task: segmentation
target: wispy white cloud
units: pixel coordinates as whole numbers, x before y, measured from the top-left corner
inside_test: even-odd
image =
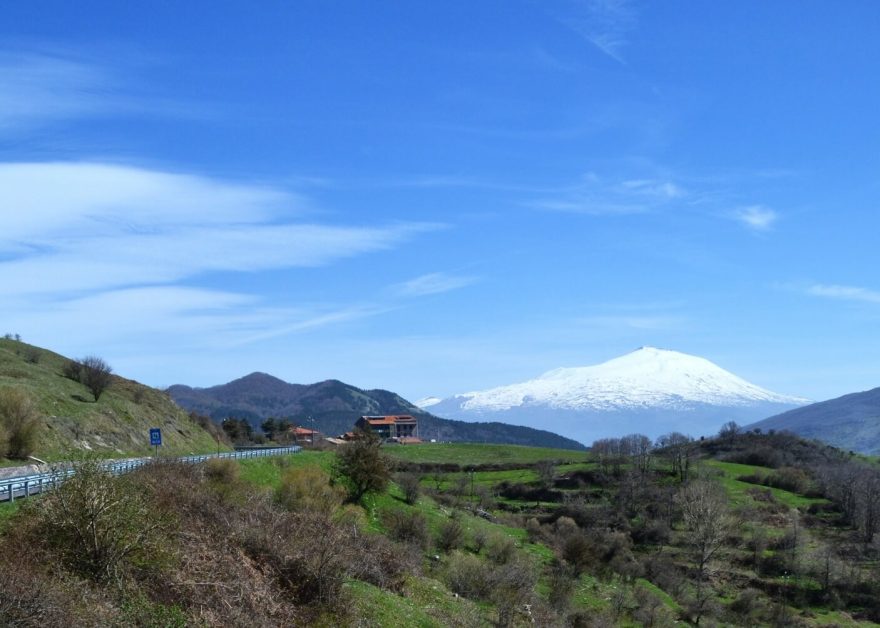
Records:
[[[605,54],[620,63],[626,63],[622,52],[629,43],[631,34],[637,26],[637,12],[629,0],[582,0],[575,3],[572,13],[562,17],[562,21]]]
[[[631,180],[623,181],[621,185],[623,188],[645,196],[651,196],[663,199],[672,199],[684,196],[684,191],[681,187],[670,181],[660,181],[648,179]]]
[[[77,119],[132,114],[156,114],[204,118],[212,109],[204,104],[200,106],[141,92],[132,78],[140,62],[135,62],[124,54],[111,55],[118,67],[106,63],[107,53],[99,60],[68,50],[8,50],[0,50],[0,134],[25,132],[46,124]]]
[[[862,287],[838,285],[815,284],[807,288],[806,293],[812,296],[834,299],[863,302],[880,304],[880,291],[870,289]]]
[[[779,217],[778,213],[771,209],[758,205],[743,208],[738,210],[733,213],[733,218],[739,221],[751,229],[758,231],[767,231],[775,224]]]
[[[477,281],[476,277],[455,275],[439,272],[423,275],[394,286],[393,290],[398,296],[411,297],[424,296],[452,291],[472,284]]]
[[[260,224],[280,213],[291,216],[306,210],[306,200],[293,193],[265,186],[233,183],[204,177],[115,164],[79,162],[44,162],[40,163],[0,163],[0,201],[9,211],[0,234],[0,248],[22,240],[93,235],[128,233],[172,232],[184,228],[230,224]]]
[[[610,180],[590,171],[574,185],[554,191],[552,196],[546,196],[531,203],[534,207],[545,210],[596,215],[609,214],[633,214],[651,211],[669,203],[685,198],[688,194],[684,188],[667,177],[654,177]]]
[[[98,68],[74,60],[42,54],[0,52],[0,131],[31,125],[37,122],[103,113],[119,103],[109,88],[111,84],[109,76]]]
[[[137,347],[146,352],[159,339],[165,348],[205,350],[240,347],[283,336],[295,335],[376,315],[388,310],[366,305],[335,306],[324,304],[294,307],[272,307],[258,296],[220,290],[164,285],[104,291],[80,297],[25,300],[6,304],[3,323],[11,329],[26,330],[26,337],[37,342],[44,336],[46,344],[63,347],[74,336],[76,346]]]
[[[0,164],[0,206],[10,209],[0,236],[0,252],[6,255],[0,266],[0,291],[2,295],[45,293],[50,294],[178,282],[207,272],[225,271],[248,272],[283,268],[319,266],[359,254],[386,249],[430,227],[426,225],[390,225],[375,227],[324,225],[298,222],[309,204],[294,193],[265,186],[231,183],[208,178],[115,165],[114,164]]]

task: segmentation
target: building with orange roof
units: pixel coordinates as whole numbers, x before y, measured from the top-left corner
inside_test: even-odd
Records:
[[[295,443],[306,442],[314,443],[316,440],[320,440],[320,432],[306,428],[297,426],[290,429],[290,431]]]
[[[368,427],[381,438],[385,439],[418,438],[418,424],[416,418],[410,415],[384,415],[380,416],[361,416],[355,425],[363,430]]]

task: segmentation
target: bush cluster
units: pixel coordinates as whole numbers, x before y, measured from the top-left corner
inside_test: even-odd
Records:
[[[30,397],[20,389],[6,387],[0,389],[0,457],[5,457],[13,459],[26,459],[34,452],[39,434],[40,425],[38,412]]]
[[[0,540],[0,625],[51,626],[83,625],[242,626],[307,625],[326,612],[343,619],[349,608],[343,585],[347,578],[359,578],[385,588],[400,589],[407,575],[418,572],[420,551],[366,531],[342,508],[339,488],[330,486],[327,474],[313,469],[289,470],[275,496],[252,490],[238,477],[237,466],[222,460],[199,466],[157,462],[121,478],[108,476],[95,460],[84,460],[72,478],[42,498],[26,502]],[[14,565],[6,559],[18,555]]]

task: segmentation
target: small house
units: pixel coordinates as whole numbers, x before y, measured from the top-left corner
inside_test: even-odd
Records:
[[[320,440],[321,436],[318,431],[296,426],[298,427],[292,427],[290,431],[292,437],[295,443],[313,443],[317,440]]]

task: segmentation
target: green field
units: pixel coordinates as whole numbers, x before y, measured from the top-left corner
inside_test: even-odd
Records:
[[[421,445],[391,446],[383,448],[384,453],[394,459],[418,463],[454,463],[462,466],[492,464],[532,464],[545,460],[580,462],[586,462],[587,453],[563,449],[555,449],[509,445],[466,443],[426,443]]]
[[[775,470],[765,467],[712,460],[704,461],[707,468],[720,472],[719,479],[727,491],[734,505],[744,505],[754,501],[747,492],[756,488],[765,491],[770,491],[775,500],[792,508],[800,508],[809,506],[816,503],[824,503],[828,501],[821,498],[811,498],[796,494],[782,489],[749,483],[737,479],[738,477],[751,475],[766,476],[770,474]]]

